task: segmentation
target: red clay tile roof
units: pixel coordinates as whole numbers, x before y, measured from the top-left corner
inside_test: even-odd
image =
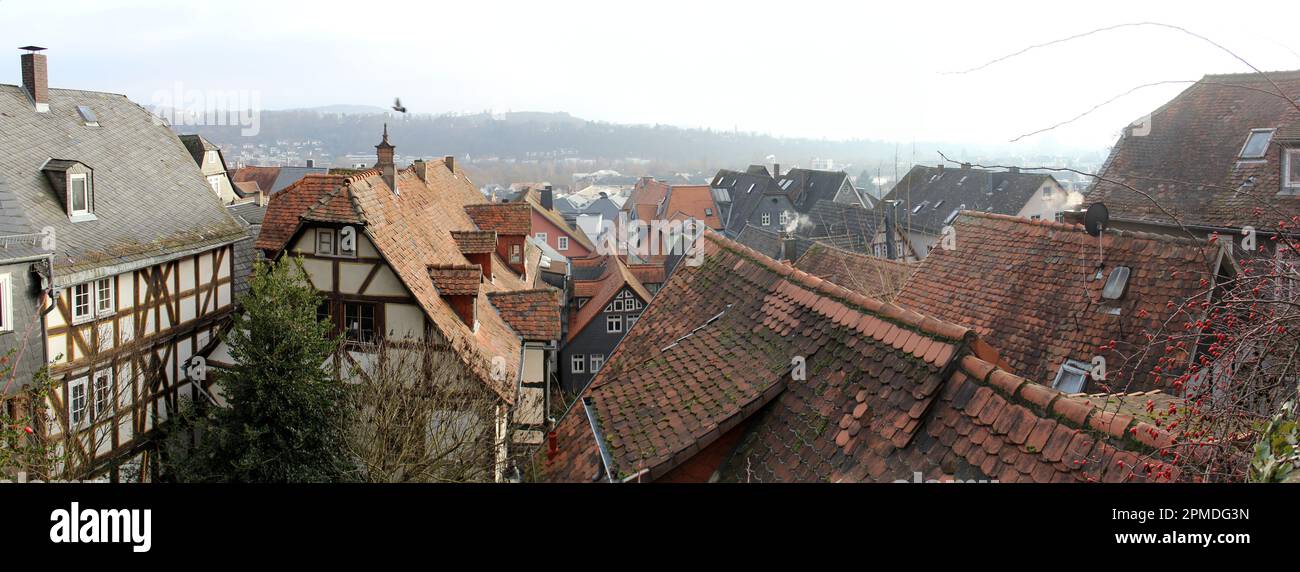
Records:
[[[477,264],[448,264],[444,265],[430,265],[427,270],[439,294],[446,296],[468,296],[477,295],[482,279],[482,267]]]
[[[529,341],[540,341],[559,340],[561,336],[561,309],[560,292],[552,288],[490,293],[488,298],[502,316],[523,339]]]
[[[551,481],[632,480],[649,481],[661,477],[737,427],[744,435],[719,469],[723,480],[824,481],[886,481],[922,475],[1021,481],[1130,480],[1153,468],[1154,480],[1177,479],[1178,472],[1154,462],[1157,447],[1172,447],[1174,438],[1165,430],[1100,409],[1106,402],[1071,397],[1000,371],[971,353],[997,358],[970,330],[871,299],[784,265],[709,231],[704,264],[680,269],[620,344],[602,370],[556,427],[556,451],[538,453],[536,478]],[[791,370],[796,356],[804,359],[804,371]]]
[[[463,230],[451,230],[451,234],[462,254],[477,254],[492,253],[496,251],[497,243],[497,236],[495,231]]]
[[[480,204],[465,205],[464,209],[473,220],[480,230],[488,230],[495,231],[500,235],[527,235],[531,233],[530,205],[523,203],[484,203]]]
[[[249,182],[253,182],[257,184],[258,188],[269,193],[272,188],[280,172],[280,167],[245,166],[235,170],[231,175],[233,183]]]
[[[672,185],[668,189],[664,197],[658,205],[655,217],[660,220],[682,220],[689,218],[701,221],[710,228],[721,231],[723,226],[712,197],[710,185]]]
[[[614,255],[598,256],[570,260],[575,264],[589,266],[596,264],[602,265],[603,271],[598,278],[591,280],[573,280],[575,297],[590,297],[591,299],[570,316],[569,339],[575,337],[597,316],[603,311],[605,307],[624,286],[630,287],[647,305],[653,297],[628,269],[627,265]]]
[[[648,221],[654,219],[659,205],[667,194],[670,186],[663,181],[642,179],[637,182],[622,208],[632,214],[634,219]]]
[[[533,289],[512,273],[499,273],[494,281],[482,284],[475,302],[480,326],[475,330],[465,325],[446,300],[439,296],[429,272],[429,266],[470,266],[450,231],[476,231],[476,222],[467,211],[477,212],[482,220],[497,222],[509,227],[522,220],[526,234],[529,218],[527,205],[487,205],[484,198],[461,171],[450,172],[443,161],[416,164],[397,173],[401,195],[393,193],[374,169],[349,176],[310,174],[271,197],[257,246],[276,255],[303,226],[302,218],[339,219],[353,217],[420,306],[438,334],[447,340],[468,370],[510,404],[515,400],[515,378],[497,379],[492,375],[494,357],[505,359],[507,372],[519,372],[521,353],[521,338],[490,304],[490,293]],[[527,245],[528,264],[535,268],[541,253]],[[493,266],[507,267],[495,253]]]
[[[666,270],[662,261],[658,264],[627,264],[628,269],[637,280],[643,284],[663,284],[666,280]]]
[[[1187,314],[1176,315],[1177,307],[1208,290],[1199,281],[1211,280],[1220,249],[1215,245],[1145,233],[1107,231],[1101,243],[1105,258],[1102,279],[1096,279],[1099,241],[1085,232],[1083,226],[964,211],[955,221],[955,250],[934,249],[921,263],[894,302],[922,313],[971,327],[1006,359],[1012,370],[1036,382],[1052,385],[1059,368],[1067,358],[1087,363],[1096,355],[1107,357],[1110,372],[1118,372],[1123,364],[1120,356],[1144,353],[1150,357],[1141,366],[1132,363],[1123,368],[1128,375],[1110,387],[1097,387],[1102,391],[1136,391],[1162,387],[1174,378],[1151,375],[1151,362],[1160,357],[1180,356],[1176,363],[1186,365],[1191,359],[1183,352],[1137,352],[1149,345],[1146,334],[1158,335],[1166,327],[1182,333]],[[1126,293],[1117,301],[1102,299],[1101,292],[1112,270],[1123,265],[1131,269]],[[1099,347],[1117,341],[1116,351],[1102,352]]]
[[[1099,179],[1088,193],[1086,203],[1105,202],[1113,219],[1168,223],[1172,220],[1162,207],[1185,224],[1236,228],[1246,225],[1275,229],[1277,222],[1300,213],[1300,195],[1281,196],[1281,142],[1300,125],[1300,111],[1293,102],[1300,98],[1300,71],[1266,72],[1287,96],[1280,97],[1270,82],[1256,74],[1208,75],[1151,114],[1143,126],[1126,128],[1109,156]],[[1278,129],[1263,162],[1241,162],[1238,157],[1252,129]],[[1253,209],[1261,206],[1266,214],[1256,216]]]
[[[916,264],[885,259],[840,249],[820,243],[814,243],[793,265],[799,269],[869,297],[888,302],[893,300],[911,275],[917,268]]]

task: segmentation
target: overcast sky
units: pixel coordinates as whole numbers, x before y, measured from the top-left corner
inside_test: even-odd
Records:
[[[1264,70],[1300,69],[1300,2],[1253,2],[1240,11],[1222,3],[1078,1],[1065,6],[1044,2],[910,2],[657,0],[653,2],[539,0],[284,2],[268,0],[207,2],[0,0],[0,35],[11,42],[12,63],[0,67],[0,83],[20,83],[17,46],[33,44],[49,48],[51,86],[118,92],[146,105],[179,82],[188,90],[256,90],[265,109],[342,104],[388,105],[398,95],[412,112],[565,111],[589,119],[731,129],[810,137],[996,143],[1060,122],[1146,82],[1198,79],[1202,74],[1249,71],[1244,64],[1204,42],[1169,29],[1135,28],[1112,31],[1037,50],[967,74],[951,75],[1035,44],[1115,24],[1152,20],[1181,26],[1214,39]],[[1141,89],[1070,126],[1050,132],[1048,142],[1083,147],[1107,146],[1120,129],[1183,90],[1184,84]]]

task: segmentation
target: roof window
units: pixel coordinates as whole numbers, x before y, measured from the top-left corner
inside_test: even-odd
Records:
[[[1106,299],[1115,300],[1122,298],[1126,289],[1128,280],[1130,276],[1131,269],[1126,266],[1120,266],[1112,270],[1103,289],[1102,297]]]
[[[93,110],[87,106],[83,105],[78,105],[76,108],[85,125],[89,127],[98,127],[99,125],[97,120],[97,116]]]
[[[1262,159],[1266,154],[1268,149],[1268,145],[1276,129],[1253,129],[1248,138],[1240,153],[1240,159],[1248,160],[1255,159]]]
[[[1088,375],[1090,371],[1089,364],[1074,360],[1067,359],[1060,367],[1052,386],[1053,388],[1066,393],[1077,393],[1082,392]]]

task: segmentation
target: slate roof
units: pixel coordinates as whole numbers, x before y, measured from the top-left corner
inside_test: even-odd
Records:
[[[41,246],[42,235],[33,228],[25,215],[18,197],[10,190],[7,177],[0,172],[0,261],[28,258],[49,254]]]
[[[1266,76],[1281,87],[1287,97],[1279,97],[1270,81],[1255,74],[1208,75],[1150,114],[1147,129],[1126,128],[1102,168],[1101,177],[1088,192],[1086,203],[1105,202],[1112,219],[1170,224],[1174,223],[1167,211],[1187,225],[1238,228],[1245,225],[1275,229],[1278,221],[1300,214],[1300,195],[1293,193],[1280,196],[1283,142],[1294,144],[1300,131],[1300,112],[1295,103],[1300,97],[1300,71],[1268,72]],[[1263,161],[1242,161],[1238,158],[1252,129],[1278,129]]]
[[[977,356],[997,357],[972,331],[865,297],[785,265],[708,231],[704,264],[679,269],[555,429],[555,446],[538,453],[535,478],[563,482],[673,480],[674,471],[708,447],[740,432],[737,444],[726,452],[718,474],[726,481],[893,481],[921,473],[926,478],[986,478],[1006,481],[1177,480],[1180,470],[1153,459],[1177,445],[1168,431],[1100,407],[1109,401],[1068,396],[1002,371]],[[795,376],[794,357],[803,357],[806,369]]]
[[[728,235],[737,236],[747,224],[754,211],[761,203],[764,196],[785,194],[777,185],[776,181],[770,176],[765,168],[760,169],[751,169],[752,172],[740,172],[728,170],[720,170],[711,183],[710,188],[725,190],[731,199],[727,206],[725,216],[722,221]]]
[[[782,239],[779,233],[762,229],[752,225],[743,228],[735,240],[740,243],[763,254],[768,257],[775,259],[782,259]]]
[[[571,312],[569,332],[569,339],[573,339],[599,315],[619,291],[625,287],[632,289],[642,300],[648,303],[653,297],[622,260],[613,255],[599,255],[591,257],[570,259],[575,269],[575,275],[572,279],[575,297],[587,297],[592,298],[581,307]]]
[[[12,209],[20,209],[33,229],[53,228],[57,239],[54,260],[56,285],[67,285],[97,276],[105,266],[115,266],[115,272],[149,265],[244,238],[243,228],[227,213],[181,141],[145,109],[121,95],[66,89],[49,89],[49,112],[36,113],[22,86],[0,85],[0,172],[7,177]],[[93,169],[94,208],[97,219],[72,223],[41,168],[50,159],[76,160]],[[98,117],[99,127],[85,126],[76,109],[79,104],[92,108]]]
[[[837,203],[823,199],[815,202],[808,210],[804,218],[796,228],[796,234],[810,238],[833,238],[838,245],[846,245],[852,248],[864,250],[874,239],[877,228],[877,219],[884,215],[879,211],[865,209],[861,205]]]
[[[814,244],[794,262],[795,268],[829,281],[871,298],[887,302],[894,299],[917,268],[916,264],[884,259],[861,253],[844,250],[823,244]]]
[[[232,175],[232,182],[237,183],[251,181],[257,183],[260,189],[264,191],[269,195],[277,193],[308,175],[315,174],[328,174],[328,168],[324,167],[289,166],[274,167],[254,166],[247,166],[237,169]]]
[[[215,151],[221,153],[219,148],[201,136],[196,134],[184,134],[177,136],[189,152],[197,165],[203,166],[206,151]],[[222,157],[222,162],[224,166],[224,157]]]
[[[541,252],[530,244],[526,246],[526,266],[530,280],[527,284],[512,272],[497,273],[494,281],[482,283],[475,301],[479,327],[475,330],[463,323],[447,301],[439,296],[428,266],[469,266],[450,230],[479,230],[469,212],[475,211],[483,222],[518,224],[522,214],[522,234],[528,234],[528,205],[489,205],[461,170],[450,171],[442,160],[415,164],[396,173],[401,194],[392,193],[377,170],[368,170],[349,176],[312,174],[271,197],[257,247],[275,254],[298,232],[304,219],[340,220],[357,224],[401,280],[440,336],[447,340],[462,363],[506,402],[513,403],[515,378],[494,380],[491,364],[494,356],[506,360],[506,371],[519,372],[521,337],[491,304],[489,296],[495,292],[534,290]],[[508,268],[495,253],[494,268]]]
[[[239,219],[249,224],[260,225],[266,213],[266,205],[259,205],[252,202],[228,205],[227,210]]]
[[[1184,323],[1200,318],[1200,309],[1193,310],[1192,319],[1180,308],[1190,300],[1203,301],[1221,251],[1218,245],[1145,233],[1108,230],[1100,243],[1106,259],[1098,280],[1098,240],[1076,225],[965,211],[954,222],[956,240],[952,251],[937,247],[921,263],[894,302],[919,312],[973,328],[1008,361],[1011,370],[1031,380],[1050,385],[1066,358],[1089,363],[1096,354],[1107,358],[1109,371],[1119,373],[1124,362],[1121,356],[1136,354],[1148,345],[1146,334],[1182,333]],[[1089,380],[1093,391],[1135,391],[1166,387],[1174,376],[1167,370],[1163,376],[1150,373],[1156,359],[1167,357],[1184,367],[1191,359],[1183,350],[1150,352],[1142,363],[1123,366],[1124,379],[1107,388]],[[1131,269],[1126,292],[1117,302],[1100,296],[1109,275],[1120,265]],[[1114,341],[1118,343],[1115,351],[1100,349]]]
[[[540,341],[559,340],[561,336],[561,296],[558,290],[551,288],[489,293],[489,300],[510,326],[526,341]]]
[[[944,168],[915,165],[881,201],[897,200],[902,202],[897,207],[898,226],[932,234],[940,234],[947,218],[959,209],[1008,215],[1017,215],[1045,182],[1053,179],[1051,175],[1021,172],[994,171],[971,168]]]
[[[796,210],[801,213],[808,213],[814,204],[820,201],[832,202],[841,188],[849,179],[848,174],[842,171],[828,171],[798,168],[794,168],[776,178],[778,187],[783,188],[789,195]],[[863,200],[854,189],[854,197],[859,201]],[[859,202],[859,206],[866,205]]]
[[[248,239],[234,243],[234,255],[232,267],[232,290],[233,296],[236,300],[248,290],[252,272],[256,262],[262,259],[261,253],[255,246],[260,232],[262,220],[267,208],[253,203],[241,203],[226,206],[227,209],[241,225],[245,229]]]

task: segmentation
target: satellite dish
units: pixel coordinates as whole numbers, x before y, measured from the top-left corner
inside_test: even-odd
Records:
[[[1109,216],[1107,207],[1101,203],[1093,203],[1087,210],[1084,217],[1084,224],[1086,232],[1092,236],[1100,236],[1101,233],[1108,228]]]

